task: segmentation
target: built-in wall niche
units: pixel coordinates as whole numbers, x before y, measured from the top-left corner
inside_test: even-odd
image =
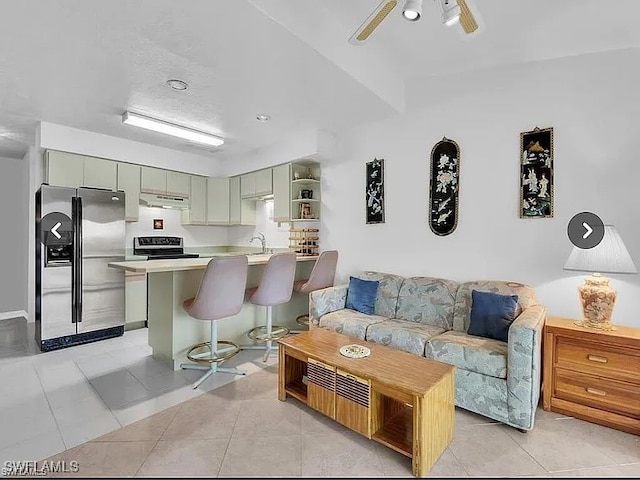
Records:
[[[321,201],[320,194],[320,165],[317,161],[311,160],[300,160],[291,164],[291,219],[293,222],[300,221],[319,221]]]

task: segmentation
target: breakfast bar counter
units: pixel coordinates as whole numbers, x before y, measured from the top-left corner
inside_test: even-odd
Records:
[[[180,369],[180,364],[186,362],[186,353],[193,344],[209,341],[210,323],[198,320],[187,315],[182,306],[184,300],[195,296],[205,269],[211,257],[161,260],[138,260],[109,263],[110,267],[132,273],[147,273],[148,291],[148,313],[149,345],[153,348],[153,357],[175,369]],[[253,344],[245,333],[251,329],[265,323],[266,308],[246,302],[237,316],[219,320],[218,325],[219,339],[229,340],[239,345],[249,345]],[[297,316],[308,312],[308,296],[293,292],[291,300],[287,303],[273,307],[273,318],[274,324],[286,326],[292,329],[301,327],[294,322]],[[247,288],[257,286],[270,254],[248,254],[249,266]],[[315,263],[317,256],[298,256],[295,280],[308,278]]]

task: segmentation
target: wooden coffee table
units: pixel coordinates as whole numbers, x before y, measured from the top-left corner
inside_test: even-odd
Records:
[[[355,431],[411,458],[413,475],[425,476],[453,438],[455,421],[454,399],[455,395],[455,367],[402,351],[352,338],[327,330],[315,328],[309,331],[279,339],[278,397],[282,402],[289,395]],[[371,350],[370,356],[358,359],[348,358],[339,353],[340,347],[350,344],[364,345]]]

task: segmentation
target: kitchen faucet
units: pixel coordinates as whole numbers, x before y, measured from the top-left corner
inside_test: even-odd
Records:
[[[262,232],[258,232],[258,234],[250,239],[249,242],[250,243],[254,240],[258,239],[261,243],[261,249],[262,249],[261,253],[263,254],[267,253],[266,244],[266,239],[263,233]]]

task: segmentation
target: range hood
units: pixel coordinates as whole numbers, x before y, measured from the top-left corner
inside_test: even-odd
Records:
[[[141,193],[139,199],[140,204],[150,207],[158,207],[176,209],[184,210],[189,208],[189,199],[180,197],[163,195],[145,193]]]

